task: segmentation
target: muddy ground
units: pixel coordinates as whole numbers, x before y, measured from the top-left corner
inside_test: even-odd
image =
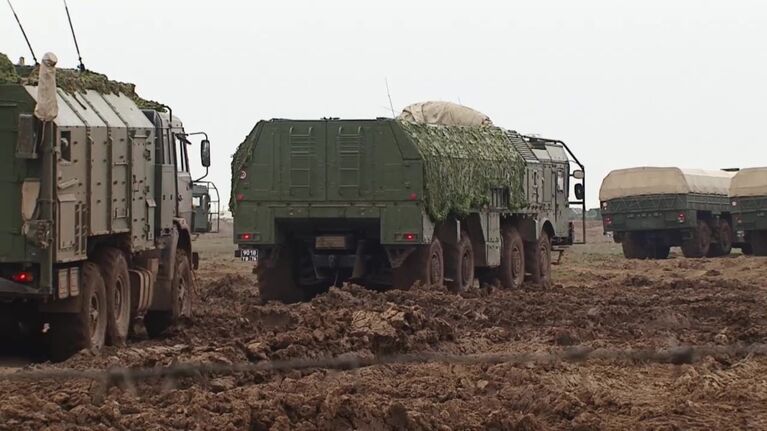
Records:
[[[198,299],[194,317],[163,340],[134,339],[126,349],[108,348],[99,356],[82,353],[62,364],[36,363],[21,367],[45,370],[63,368],[87,369],[114,366],[151,367],[189,361],[223,364],[294,358],[319,358],[352,353],[364,356],[424,352],[459,354],[498,352],[544,352],[579,345],[610,348],[666,348],[683,345],[744,345],[767,342],[767,259],[738,255],[720,259],[687,260],[675,253],[667,262],[625,261],[617,247],[590,228],[591,245],[572,248],[555,269],[555,287],[544,291],[531,286],[512,291],[483,287],[458,296],[436,288],[379,293],[352,286],[334,289],[309,303],[294,305],[262,304],[248,265],[235,261],[227,234],[200,237],[194,244],[204,255],[198,277]],[[767,429],[767,358],[721,355],[682,365],[623,360],[510,364],[389,364],[344,371],[314,369],[302,371],[237,373],[233,375],[140,382],[133,389],[113,387],[104,395],[93,382],[81,380],[8,381],[4,376],[17,370],[6,366],[0,375],[0,429],[18,430],[61,429],[176,429],[203,430],[372,429],[499,430],[594,429]],[[18,358],[5,356],[3,360],[19,367]]]

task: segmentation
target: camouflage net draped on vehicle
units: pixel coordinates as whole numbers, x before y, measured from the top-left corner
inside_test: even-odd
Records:
[[[86,70],[82,72],[75,69],[62,69],[56,68],[56,75],[57,87],[68,93],[82,92],[93,90],[103,94],[117,94],[121,93],[133,100],[140,109],[153,109],[161,112],[165,111],[164,105],[158,102],[141,98],[135,91],[135,84],[119,82],[111,80],[105,75]],[[39,73],[39,66],[15,66],[6,55],[0,53],[0,84],[15,84],[37,86]]]
[[[438,126],[399,121],[403,128],[414,142],[424,161],[424,176],[427,210],[433,221],[441,221],[451,214],[462,215],[488,204],[492,189],[509,189],[509,210],[524,208],[527,204],[524,198],[523,185],[525,170],[524,162],[513,147],[504,129],[493,127]]]

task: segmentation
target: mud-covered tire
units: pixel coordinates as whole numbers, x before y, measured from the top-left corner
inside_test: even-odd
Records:
[[[524,282],[526,269],[525,244],[517,228],[512,226],[504,228],[503,232],[501,248],[501,264],[497,271],[498,279],[501,285],[505,289],[511,289],[521,287]]]
[[[640,233],[630,232],[626,232],[621,242],[624,257],[628,259],[647,259],[649,256],[649,249],[644,238]]]
[[[550,288],[552,283],[551,276],[551,242],[549,236],[546,232],[542,232],[538,242],[525,242],[526,262],[527,270],[530,274],[530,281],[539,286],[545,288]]]
[[[440,285],[444,284],[444,255],[441,243],[437,238],[433,238],[431,244],[418,246],[405,260],[399,268],[393,269],[392,276],[392,284],[395,289],[409,290],[414,284],[419,283],[425,286]]]
[[[131,287],[127,261],[123,252],[114,248],[105,248],[99,250],[95,259],[100,268],[101,273],[105,286],[107,302],[107,343],[117,346],[122,346],[126,344],[131,322]]]
[[[447,283],[449,289],[454,292],[463,292],[467,290],[472,286],[474,279],[474,255],[471,241],[466,233],[462,233],[461,238],[458,244],[444,247],[444,258],[445,276],[451,280]]]
[[[107,315],[107,302],[105,285],[99,268],[94,262],[84,262],[81,275],[82,279],[79,297],[79,310],[75,313],[52,313],[47,317],[50,324],[50,330],[47,335],[49,352],[51,359],[56,362],[65,360],[81,350],[88,349],[99,352],[105,343],[108,322]]]
[[[754,256],[767,256],[767,231],[754,231],[749,234],[751,247]]]
[[[683,254],[686,258],[699,258],[707,256],[711,247],[711,229],[708,223],[703,220],[698,220],[698,225],[691,237],[683,242],[681,247]]]
[[[707,256],[712,257],[717,257],[726,256],[731,253],[733,240],[733,231],[728,221],[724,219],[720,219],[716,228],[718,232],[717,233],[718,240],[714,243],[712,243]]]
[[[298,286],[296,278],[296,268],[295,253],[293,249],[290,245],[283,245],[273,251],[272,260],[266,260],[259,263],[255,270],[257,276],[260,295],[263,301],[277,301],[285,303],[295,303],[304,301],[308,299],[307,293]]]
[[[148,334],[152,339],[160,336],[182,318],[186,318],[191,317],[192,301],[194,294],[194,278],[192,270],[192,266],[190,258],[186,250],[178,249],[176,253],[174,276],[171,286],[171,310],[167,311],[149,311],[144,318],[144,324]]]

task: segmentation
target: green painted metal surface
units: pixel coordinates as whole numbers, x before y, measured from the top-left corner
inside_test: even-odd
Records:
[[[727,196],[686,194],[688,195],[661,195],[624,198],[607,201],[603,203],[602,214],[603,220],[611,220],[610,224],[605,224],[605,231],[610,232],[647,231],[682,229],[690,229],[697,225],[697,212],[704,212],[717,216],[731,212],[731,205]],[[684,214],[683,223],[679,221],[680,214]]]

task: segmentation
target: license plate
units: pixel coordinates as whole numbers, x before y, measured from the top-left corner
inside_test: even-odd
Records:
[[[315,249],[347,249],[347,236],[342,236],[326,235],[316,237],[315,242]]]
[[[240,252],[240,256],[242,261],[253,262],[257,262],[259,253],[258,254],[258,249],[241,249]]]

